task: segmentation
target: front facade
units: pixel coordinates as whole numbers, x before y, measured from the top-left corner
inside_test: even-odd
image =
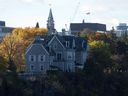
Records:
[[[58,35],[54,34],[56,35],[49,35],[42,37],[37,37],[33,42],[27,49],[26,54],[27,72],[30,73],[45,73],[49,70],[58,70],[70,72],[75,72],[75,69],[78,68],[83,68],[86,61],[87,53],[87,43],[86,39],[78,37],[70,36],[62,36]]]
[[[54,22],[51,9],[50,10],[47,26],[48,30],[48,35],[43,36],[39,36],[35,38],[35,39],[29,47],[27,48],[25,56],[26,56],[26,69],[27,73],[38,73],[45,74],[47,71],[52,70],[60,70],[66,72],[76,72],[74,71],[78,68],[83,69],[86,61],[87,53],[87,41],[85,38],[77,37],[69,35],[62,35],[56,34],[54,27]]]

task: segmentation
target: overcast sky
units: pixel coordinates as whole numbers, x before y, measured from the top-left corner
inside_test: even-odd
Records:
[[[65,28],[65,24],[67,24],[67,28],[71,22],[81,23],[84,18],[86,23],[87,22],[102,23],[103,23],[107,25],[107,29],[109,29],[113,26],[119,25],[117,24],[120,23],[128,23],[128,0],[0,0],[0,20],[6,21],[6,25],[12,27],[33,27],[37,24],[35,23],[38,22],[40,23],[40,27],[46,27],[46,22],[48,17],[50,5],[52,9],[55,22],[55,26],[58,31],[59,31],[63,28]],[[90,12],[90,15],[86,15],[87,12]]]

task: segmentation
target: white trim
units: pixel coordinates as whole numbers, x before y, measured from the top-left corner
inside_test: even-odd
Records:
[[[73,53],[71,52],[67,52],[67,60],[73,60]],[[70,59],[69,57],[70,55]]]
[[[57,39],[64,49],[66,48],[63,46],[63,45],[56,36],[55,34],[52,39],[51,39],[48,44],[49,46],[54,39],[55,37]]]
[[[70,44],[70,42],[68,41],[66,41],[66,47],[69,48]]]
[[[36,56],[34,55],[29,55],[29,62],[37,62],[36,61]],[[33,61],[32,60],[33,57]]]
[[[30,65],[30,71],[35,71],[35,66],[34,65]],[[33,70],[32,68],[33,66]]]
[[[44,47],[42,44],[38,44],[41,45],[44,50],[45,50],[48,55],[49,55],[49,53]]]
[[[32,44],[27,47],[27,51],[25,52],[25,56],[31,48],[32,46]]]
[[[39,55],[38,56],[38,62],[45,62],[46,58],[46,56],[41,54]],[[43,55],[43,60],[41,60],[41,58]]]
[[[36,40],[34,39],[26,49],[28,50],[25,52],[25,56],[31,48],[33,44],[33,42]]]
[[[40,65],[40,71],[43,71],[44,70],[44,66],[42,65]]]
[[[25,54],[26,55],[32,47],[32,46],[36,45],[40,45],[46,52],[49,56],[49,54],[47,50],[46,50],[42,44],[31,44],[30,47],[29,46]]]
[[[56,57],[55,57],[57,61],[58,59],[58,54],[62,54],[61,55],[60,61],[61,60],[63,59],[62,52],[58,52],[56,53]]]
[[[73,41],[72,47],[75,48],[76,46],[74,38]]]

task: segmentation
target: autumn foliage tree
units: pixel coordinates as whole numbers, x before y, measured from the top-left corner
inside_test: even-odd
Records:
[[[3,40],[0,45],[0,52],[2,55],[7,61],[8,62],[11,64],[12,64],[12,62],[16,64],[14,65],[16,65],[18,69],[22,70],[23,67],[25,63],[25,59],[24,54],[25,56],[25,51],[29,44],[34,40],[35,36],[39,35],[43,35],[47,34],[47,29],[43,28],[17,28],[15,29],[14,29],[12,33],[7,35],[3,38]]]

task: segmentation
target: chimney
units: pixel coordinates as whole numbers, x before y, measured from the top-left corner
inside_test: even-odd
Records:
[[[82,22],[83,23],[85,23],[84,18]]]
[[[65,31],[66,33],[66,31],[63,27],[62,31],[62,35],[66,35]]]

